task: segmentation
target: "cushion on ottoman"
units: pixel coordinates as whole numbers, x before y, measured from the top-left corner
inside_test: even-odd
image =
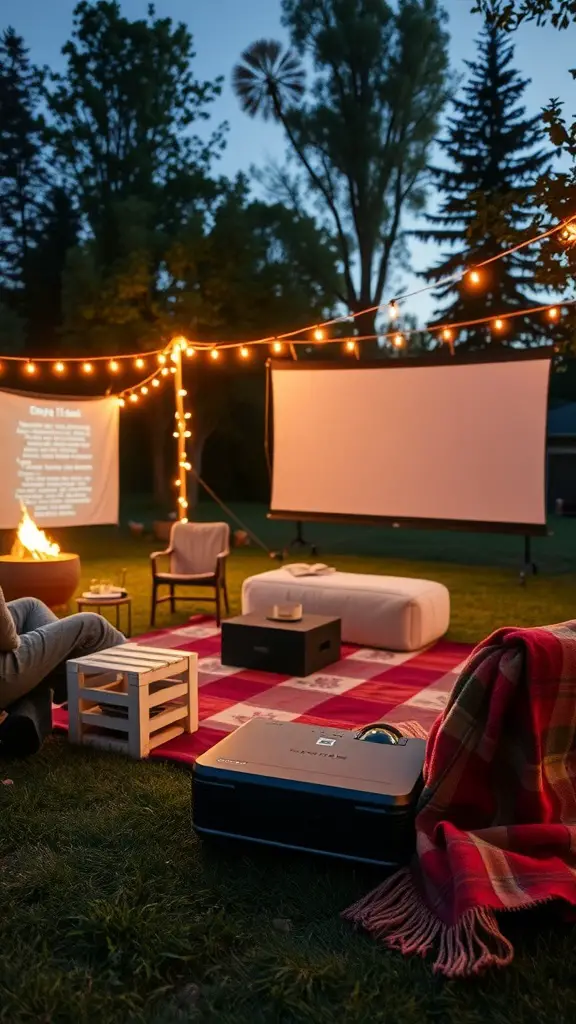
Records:
[[[338,572],[324,576],[294,577],[284,568],[247,578],[242,586],[242,613],[266,612],[276,604],[299,603],[306,613],[340,617],[342,624],[342,640],[350,644],[400,651],[416,651],[442,637],[450,625],[450,601],[448,589],[435,581]]]

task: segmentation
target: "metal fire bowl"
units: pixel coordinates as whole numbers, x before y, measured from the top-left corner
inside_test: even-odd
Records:
[[[41,560],[29,558],[20,558],[10,555],[0,556],[0,584],[7,602],[22,597],[35,597],[42,601],[51,609],[67,605],[75,593],[79,583],[81,570],[79,555],[70,553],[60,553],[57,557]]]

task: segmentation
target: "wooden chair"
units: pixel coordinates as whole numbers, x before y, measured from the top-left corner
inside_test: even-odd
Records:
[[[172,527],[169,546],[165,551],[155,552],[150,555],[152,572],[151,626],[155,625],[157,604],[169,601],[171,612],[176,610],[176,601],[191,601],[208,600],[216,604],[216,623],[220,626],[222,597],[226,614],[230,614],[226,578],[226,561],[229,554],[230,530],[226,523],[177,523]],[[177,588],[208,588],[214,590],[214,596],[203,598],[198,595],[187,597],[175,593]],[[170,557],[169,571],[160,571],[158,563],[162,557]],[[168,586],[169,594],[158,598],[158,588]]]

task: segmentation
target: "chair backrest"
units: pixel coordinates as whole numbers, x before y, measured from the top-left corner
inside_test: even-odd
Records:
[[[215,523],[186,523],[176,522],[172,528],[170,546],[173,550],[171,557],[170,571],[174,573],[185,574],[212,573],[216,571],[217,561],[217,555],[229,551],[230,531],[228,524],[219,522]]]

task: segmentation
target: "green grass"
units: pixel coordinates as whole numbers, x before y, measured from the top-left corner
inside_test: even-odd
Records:
[[[380,1024],[535,1024],[573,1024],[576,1018],[574,933],[558,927],[546,916],[511,915],[504,925],[516,944],[517,958],[510,969],[470,983],[447,983],[432,976],[428,964],[387,952],[339,920],[338,913],[381,877],[376,872],[267,851],[204,848],[190,828],[190,780],[177,768],[74,749],[55,738],[31,762],[0,765],[0,779],[12,779],[13,785],[0,787],[0,1021],[7,1024],[94,1024],[182,1024],[191,1020],[217,1024],[282,1024],[292,1022]],[[344,569],[433,577],[447,584],[453,600],[451,637],[473,642],[503,623],[534,624],[563,620],[576,616],[576,524],[558,521],[554,536],[535,545],[542,573],[520,588],[517,575],[522,545],[513,539],[335,530],[316,526],[309,532],[320,545],[320,557]],[[147,629],[149,585],[147,554],[154,544],[111,529],[73,532],[59,540],[82,555],[84,583],[128,569],[128,585],[135,598],[135,632]],[[268,557],[252,548],[233,553],[229,574],[235,610],[243,577],[272,567]],[[255,509],[240,510],[270,543],[279,547],[291,536],[287,525],[264,523]],[[172,621],[162,609],[159,625]],[[206,519],[215,513],[206,505]]]

